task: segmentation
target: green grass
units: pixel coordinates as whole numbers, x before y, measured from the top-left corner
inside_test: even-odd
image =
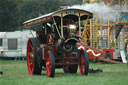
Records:
[[[103,72],[101,73],[91,73],[87,76],[81,76],[79,71],[78,70],[77,74],[64,74],[63,70],[61,69],[57,69],[54,78],[48,78],[45,71],[42,72],[41,76],[32,76],[28,74],[27,70],[26,61],[18,61],[10,60],[12,61],[4,60],[0,60],[0,71],[2,71],[5,73],[1,76],[0,77],[0,85],[128,85],[128,68],[126,64],[99,64],[101,65],[95,64],[90,63],[90,68],[99,68],[103,69]]]

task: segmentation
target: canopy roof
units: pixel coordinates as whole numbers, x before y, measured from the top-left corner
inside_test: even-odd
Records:
[[[51,20],[52,20],[53,16],[55,19],[61,19],[61,16],[66,19],[74,19],[72,20],[77,21],[78,20],[78,16],[80,16],[80,19],[83,20],[89,19],[93,17],[93,14],[92,13],[82,9],[77,9],[70,8],[66,9],[62,9],[51,13],[40,16],[41,17],[34,18],[24,22],[23,25],[24,23],[24,27],[26,27],[36,24],[48,22]]]

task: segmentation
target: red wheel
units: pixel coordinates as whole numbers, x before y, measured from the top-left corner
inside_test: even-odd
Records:
[[[55,69],[55,59],[52,51],[49,50],[47,54],[46,61],[46,68],[47,76],[50,77],[54,77]]]
[[[41,64],[41,62],[40,63],[38,63],[39,61],[38,57],[41,58],[41,55],[40,56],[36,54],[38,54],[38,51],[37,48],[38,48],[38,45],[37,45],[37,39],[34,38],[29,39],[28,44],[27,44],[27,67],[28,67],[28,71],[31,76],[32,74],[41,74],[41,71],[42,69],[41,68],[43,67],[41,65],[38,65]],[[37,57],[38,56],[38,57]]]
[[[88,55],[86,51],[87,50],[81,50],[79,60],[80,64],[79,65],[81,75],[88,75],[89,65]]]

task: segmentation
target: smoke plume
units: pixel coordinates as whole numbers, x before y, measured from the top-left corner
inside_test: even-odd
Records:
[[[118,11],[119,7],[118,5],[117,5],[109,7],[105,4],[103,3],[100,4],[96,3],[90,3],[92,4],[89,3],[87,4],[79,5],[75,5],[68,8],[73,8],[82,9],[86,10],[95,14],[95,16],[99,17],[97,18],[103,18],[101,19],[105,22],[107,22],[108,19],[115,19],[117,14],[119,13],[119,9]]]

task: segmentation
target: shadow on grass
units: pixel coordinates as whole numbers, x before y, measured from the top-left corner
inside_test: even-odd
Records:
[[[68,77],[66,76],[70,77],[68,76],[77,77],[85,76],[87,75],[81,75],[79,71],[78,72],[73,74],[74,73],[65,73],[61,71],[62,72],[55,72],[54,77],[60,78],[58,77],[62,78],[60,77]],[[104,72],[98,72],[96,73],[89,73],[87,76],[91,75],[95,75],[93,76],[100,74]],[[47,76],[46,72],[42,72],[41,76],[46,76],[47,78]]]

